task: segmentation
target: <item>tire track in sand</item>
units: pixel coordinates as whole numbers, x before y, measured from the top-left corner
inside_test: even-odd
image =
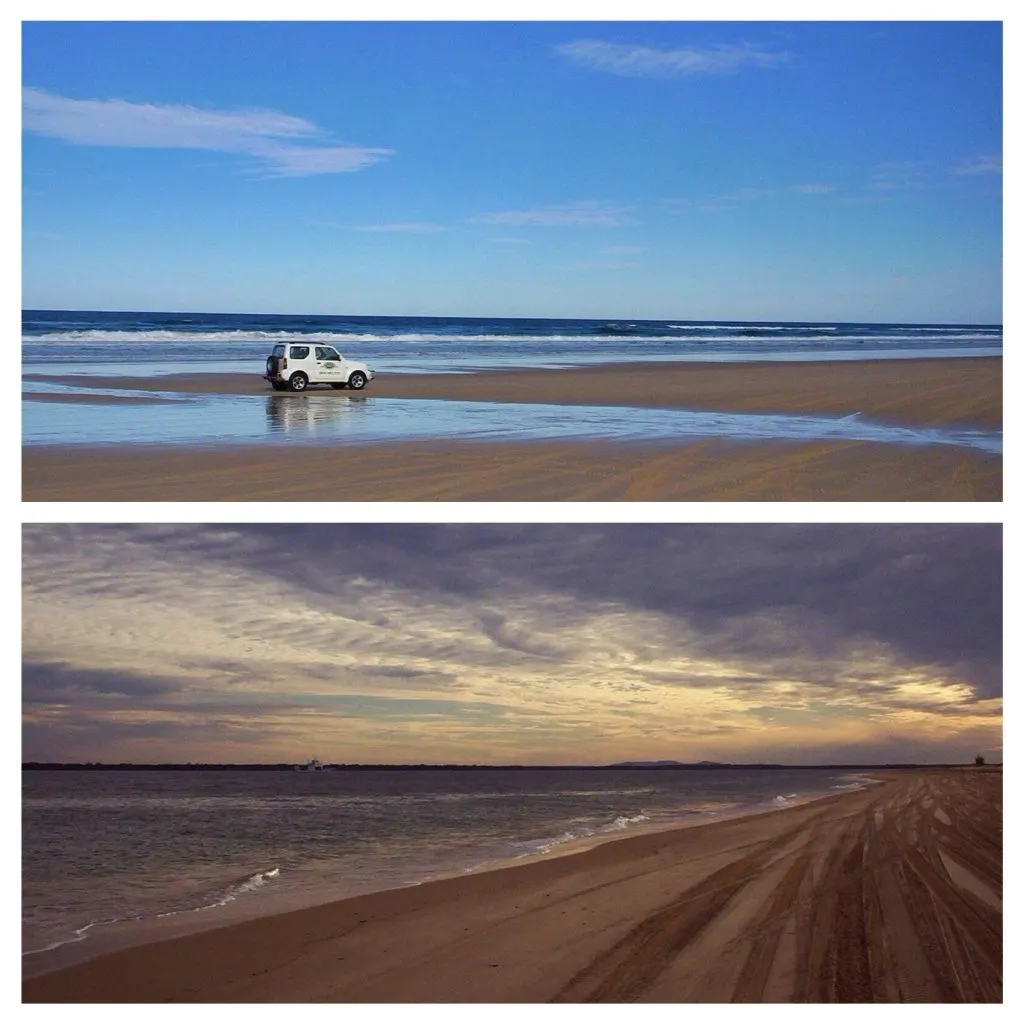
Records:
[[[636,925],[620,940],[575,975],[552,999],[557,1002],[624,1002],[636,999],[653,984],[670,965],[675,957],[721,914],[738,893],[742,890],[784,850],[795,842],[793,838],[808,827],[802,822],[799,827],[780,834],[718,870]]]
[[[998,906],[949,874],[942,853],[955,858],[997,897],[1002,891],[1001,775],[918,773],[892,777],[851,804],[837,805],[800,820],[755,847],[743,846],[733,851],[736,858],[647,917],[577,973],[555,994],[555,1001],[631,1001],[652,997],[659,1000],[858,1002],[998,1002],[1002,1000],[1002,914]],[[748,922],[724,938],[728,917]]]

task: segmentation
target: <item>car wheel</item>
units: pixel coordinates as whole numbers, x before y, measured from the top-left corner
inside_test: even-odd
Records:
[[[294,372],[290,378],[289,385],[293,392],[300,392],[305,390],[308,385],[308,378],[303,372]]]
[[[348,382],[349,387],[356,390],[362,389],[366,385],[367,381],[366,375],[359,371],[355,371],[350,376]]]
[[[331,383],[331,388],[336,390],[340,390],[346,388],[346,384],[343,382],[336,383]]]
[[[266,370],[268,378],[276,375],[277,371],[277,358],[273,356],[267,358],[266,363]]]
[[[288,384],[285,382],[275,380],[271,381],[271,385],[274,390],[279,392],[287,390]]]

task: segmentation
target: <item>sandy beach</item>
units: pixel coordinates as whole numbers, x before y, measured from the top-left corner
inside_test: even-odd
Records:
[[[614,445],[609,443],[535,443],[423,442],[359,446],[232,447],[216,449],[166,448],[33,448],[23,452],[23,496],[25,501],[290,501],[411,501],[424,500],[563,501],[672,500],[799,501],[999,501],[1002,495],[1001,458],[958,449],[902,447],[849,442],[804,444],[708,442],[669,446]]]
[[[994,358],[948,359],[939,358],[822,362],[606,364],[565,369],[499,370],[458,373],[380,375],[364,392],[369,397],[591,405],[619,405],[741,412],[810,413],[844,415],[858,412],[887,422],[920,425],[960,424],[996,428],[1002,424],[1002,360]],[[215,394],[270,394],[268,385],[258,374],[164,374],[158,377],[46,376],[26,374],[26,379],[104,388]]]
[[[920,769],[878,773],[879,785],[780,811],[610,842],[569,856],[373,894],[116,952],[24,982],[23,999],[30,1002],[677,1002],[778,1001],[999,1002],[1002,998],[1002,774],[1000,769]]]
[[[745,442],[711,439],[652,444],[599,441],[490,442],[462,440],[270,445],[28,446],[23,449],[23,500],[761,500],[1002,500],[1002,457],[965,448],[855,442]],[[1002,420],[1001,359],[979,358],[813,363],[607,365],[563,370],[493,371],[468,374],[412,374],[378,378],[363,394],[375,398],[658,407],[747,413],[860,414],[880,422],[923,427],[962,426],[999,430]],[[258,376],[224,375],[89,379],[91,385],[139,392],[165,390],[207,394],[263,394],[268,387]],[[85,378],[51,378],[67,384],[85,384]],[[282,401],[306,402],[306,395],[284,395]],[[347,392],[325,392],[345,401]]]

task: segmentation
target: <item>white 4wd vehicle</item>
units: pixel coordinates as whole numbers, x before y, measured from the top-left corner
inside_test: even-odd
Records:
[[[348,387],[360,391],[376,374],[364,363],[346,360],[331,346],[319,344],[282,343],[275,346],[267,360],[265,377],[276,391],[291,390],[297,392],[304,391],[310,384],[325,383],[336,389]]]

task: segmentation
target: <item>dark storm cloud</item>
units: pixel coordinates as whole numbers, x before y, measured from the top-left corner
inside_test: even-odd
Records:
[[[28,719],[22,723],[22,749],[27,759],[39,761],[108,760],[110,756],[96,753],[113,750],[136,750],[135,760],[145,760],[151,744],[165,742],[180,750],[183,744],[225,743],[250,745],[256,751],[279,737],[283,730],[260,720],[193,716],[183,729],[181,721],[173,719],[135,720],[96,715],[83,710],[62,714],[58,727],[51,721],[39,722]]]
[[[509,624],[506,618],[499,613],[483,611],[478,615],[483,633],[499,646],[508,650],[544,659],[561,660],[569,655],[569,650],[532,635],[527,631]]]
[[[978,698],[1001,694],[1002,545],[999,525],[889,525],[607,524],[407,525],[262,524],[239,526],[71,527],[54,539],[55,527],[39,527],[46,543],[83,544],[91,531],[143,541],[172,562],[178,552],[207,561],[255,569],[332,601],[354,576],[414,591],[483,601],[489,595],[546,592],[676,616],[700,631],[703,650],[712,655],[776,662],[792,653],[825,657],[861,639],[885,644],[911,665],[936,667],[969,684]],[[557,657],[561,652],[484,611],[481,625],[494,642],[528,654]],[[39,540],[26,535],[26,551]]]
[[[337,694],[307,694],[210,690],[206,695],[190,687],[185,700],[180,699],[185,690],[180,682],[106,669],[80,669],[55,663],[29,662],[23,665],[23,705],[28,708],[63,707],[62,723],[80,730],[86,722],[106,721],[110,729],[117,728],[120,735],[168,735],[186,725],[190,733],[199,727],[211,731],[228,722],[237,731],[239,720],[257,720],[260,715],[280,716],[316,712],[362,714],[369,710],[396,716],[406,716],[411,708],[440,713],[460,710],[457,702],[404,700],[380,696]],[[171,721],[157,719],[127,723],[103,715],[115,715],[128,711],[171,716]],[[489,704],[484,710],[492,715],[498,706]]]
[[[60,663],[27,661],[22,665],[22,696],[25,703],[51,704],[64,698],[73,698],[80,705],[84,698],[145,698],[148,707],[152,705],[152,698],[178,693],[181,689],[182,682],[165,678],[148,676],[125,671],[83,669]]]
[[[360,674],[374,678],[396,679],[405,682],[426,680],[433,681],[446,680],[454,677],[450,673],[434,669],[426,670],[400,666],[389,667],[385,666],[362,669]]]

